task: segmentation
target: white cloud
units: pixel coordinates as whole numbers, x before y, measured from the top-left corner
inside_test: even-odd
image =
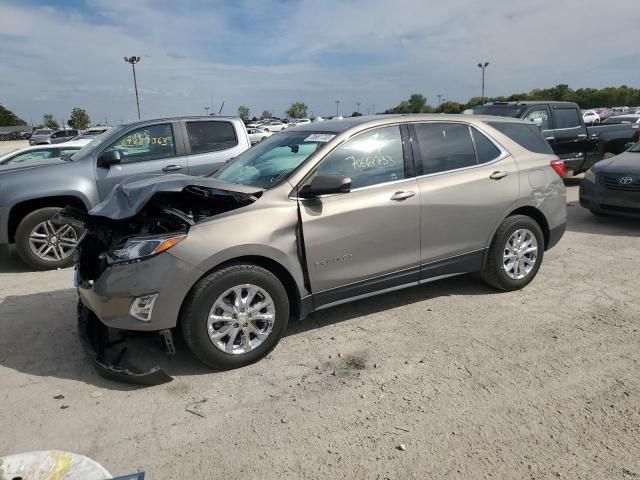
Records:
[[[637,60],[637,1],[587,2],[580,0],[494,0],[485,3],[472,0],[353,0],[295,1],[263,0],[232,4],[226,2],[90,0],[81,11],[14,3],[0,5],[0,63],[2,70],[0,101],[25,119],[38,121],[46,111],[62,118],[76,106],[84,106],[95,119],[135,119],[131,69],[121,57],[134,54],[144,57],[137,68],[143,116],[198,114],[212,101],[214,111],[226,100],[224,113],[235,113],[239,104],[247,104],[256,115],[268,108],[281,113],[291,101],[305,100],[318,115],[335,112],[335,99],[341,99],[345,113],[350,113],[356,101],[384,110],[415,92],[424,93],[433,103],[437,93],[461,101],[480,93],[478,61],[491,61],[487,74],[487,91],[491,96],[567,83],[574,87],[634,84],[640,71]]]

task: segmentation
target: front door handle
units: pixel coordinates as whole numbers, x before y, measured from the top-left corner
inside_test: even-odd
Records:
[[[415,192],[413,191],[398,191],[400,192],[396,192],[392,195],[391,200],[397,201],[401,201],[409,198],[415,196]]]
[[[493,173],[492,173],[489,178],[495,180],[499,180],[509,175],[509,172],[507,171],[497,171]]]
[[[587,136],[587,134],[585,133],[580,133],[582,134],[578,134],[577,137],[580,138],[586,138]]]
[[[547,141],[551,141],[555,140],[555,137],[553,136],[545,136],[545,138]]]
[[[184,168],[180,165],[169,165],[161,169],[165,172],[169,172],[178,171]]]

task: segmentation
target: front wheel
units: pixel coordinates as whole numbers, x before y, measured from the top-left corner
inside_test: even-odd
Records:
[[[70,267],[73,263],[73,254],[78,242],[81,232],[69,224],[61,224],[52,222],[52,218],[63,209],[56,207],[48,207],[36,210],[25,216],[18,226],[16,232],[15,241],[17,253],[24,262],[31,267],[38,270],[47,270]]]
[[[530,217],[523,215],[514,215],[505,219],[496,232],[490,246],[484,267],[481,273],[482,279],[488,284],[496,288],[506,291],[511,291],[521,289],[531,282],[539,270],[544,254],[544,238],[539,224]]]
[[[249,264],[237,264],[215,271],[197,283],[186,301],[182,321],[182,330],[185,341],[196,356],[206,364],[217,369],[228,369],[241,367],[257,361],[267,355],[277,344],[285,332],[289,316],[289,303],[287,294],[281,282],[270,272],[258,266]]]

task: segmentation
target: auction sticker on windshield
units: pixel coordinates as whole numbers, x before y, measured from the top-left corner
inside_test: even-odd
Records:
[[[303,140],[306,142],[324,142],[324,143],[328,142],[336,136],[335,134],[312,134]]]

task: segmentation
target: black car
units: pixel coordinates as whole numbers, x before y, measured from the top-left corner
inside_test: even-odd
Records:
[[[640,143],[637,143],[622,154],[599,162],[586,172],[584,177],[580,184],[579,195],[581,206],[588,209],[595,215],[614,215],[640,218]]]

